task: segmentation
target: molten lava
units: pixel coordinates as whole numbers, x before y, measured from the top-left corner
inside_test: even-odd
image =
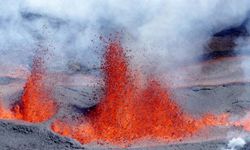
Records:
[[[227,122],[227,117],[223,115],[219,116],[207,115],[200,119],[195,119],[184,113],[181,109],[171,98],[167,88],[162,86],[159,81],[149,76],[145,83],[141,78],[140,73],[131,69],[128,63],[128,60],[124,51],[119,42],[111,42],[107,48],[104,57],[104,61],[102,69],[104,74],[105,91],[100,103],[84,117],[85,122],[69,123],[64,120],[56,120],[52,125],[52,130],[62,135],[71,137],[83,143],[87,143],[95,141],[102,141],[115,144],[130,144],[139,139],[155,139],[169,141],[176,140],[188,137],[199,131],[200,129],[210,125],[225,125]]]
[[[232,124],[239,127],[241,127],[246,131],[250,132],[250,121],[249,116],[250,118],[250,112],[247,112],[246,116],[241,119],[240,120],[235,122],[235,123]]]
[[[158,80],[153,77],[146,77],[147,81],[143,81],[140,73],[130,68],[126,55],[119,42],[111,42],[108,46],[104,58],[104,62],[102,68],[104,75],[105,90],[101,101],[98,105],[79,121],[74,123],[68,123],[63,120],[56,120],[51,126],[54,131],[60,134],[74,138],[83,143],[87,143],[95,141],[102,141],[115,144],[131,144],[136,140],[145,138],[169,141],[187,138],[206,126],[223,125],[227,124],[227,116],[221,116],[207,115],[200,119],[195,119],[182,111],[180,107],[172,100],[168,88],[162,86]],[[23,120],[34,123],[42,122],[48,120],[56,113],[57,109],[55,102],[51,93],[52,87],[46,85],[46,71],[44,67],[43,57],[35,57],[33,67],[31,73],[24,88],[24,92],[21,98],[20,103],[15,105],[11,110],[9,110],[0,105],[0,118],[7,119],[16,119]]]
[[[4,107],[1,102],[0,100],[0,118],[9,119],[14,119],[15,118],[12,112]]]
[[[45,70],[43,66],[44,65],[43,58],[44,57],[35,57],[31,73],[25,85],[23,94],[21,98],[21,102],[13,107],[12,111],[7,110],[3,107],[0,108],[0,118],[7,119],[18,119],[30,122],[36,123],[45,121],[49,119],[55,114],[57,109],[56,106],[55,102],[52,97],[50,87],[45,85]]]

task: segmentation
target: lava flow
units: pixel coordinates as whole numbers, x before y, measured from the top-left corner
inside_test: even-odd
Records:
[[[141,139],[152,139],[170,141],[186,138],[196,133],[202,128],[208,126],[223,125],[227,125],[227,116],[225,115],[216,116],[212,115],[207,115],[200,119],[196,119],[187,114],[185,114],[177,104],[172,100],[168,89],[162,86],[158,80],[148,76],[146,81],[142,81],[140,73],[131,69],[129,65],[128,60],[124,51],[119,42],[111,42],[107,47],[104,59],[102,70],[104,74],[104,93],[99,104],[85,116],[82,117],[85,121],[74,123],[70,123],[62,119],[60,120],[56,120],[52,125],[52,130],[58,133],[75,139],[83,143],[88,143],[96,141],[101,141],[114,144],[131,144],[135,141]]]
[[[15,119],[22,120],[34,123],[42,122],[47,120],[51,118],[56,112],[57,108],[56,107],[55,101],[53,100],[49,86],[46,86],[44,80],[46,76],[45,75],[45,71],[43,57],[35,57],[32,68],[31,74],[27,80],[26,84],[25,85],[23,94],[21,98],[21,101],[12,108],[11,111],[7,109],[0,105],[0,118],[5,119]]]

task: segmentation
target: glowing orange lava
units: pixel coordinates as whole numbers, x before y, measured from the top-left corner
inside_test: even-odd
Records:
[[[7,110],[3,107],[0,108],[0,118],[5,119],[15,119],[24,120],[30,122],[36,123],[45,121],[49,119],[55,114],[57,109],[56,106],[55,102],[52,97],[50,89],[50,87],[45,85],[45,80],[44,82],[45,74],[45,70],[43,67],[43,62],[44,64],[42,57],[35,57],[31,73],[25,85],[23,94],[21,98],[21,102],[13,107],[12,111]]]
[[[150,76],[145,82],[140,77],[140,73],[131,69],[124,51],[119,42],[111,42],[107,48],[104,57],[104,61],[102,69],[104,74],[105,91],[100,103],[84,117],[86,121],[74,123],[69,123],[63,120],[56,120],[52,125],[52,130],[62,135],[71,137],[83,143],[87,143],[95,141],[102,141],[114,144],[131,144],[136,140],[145,138],[169,141],[176,140],[188,137],[199,131],[203,127],[211,125],[225,125],[227,122],[227,116],[225,115],[220,116],[208,115],[200,119],[195,119],[184,113],[181,109],[171,98],[167,88],[162,86],[159,81]]]
[[[232,124],[239,127],[241,127],[245,130],[249,132],[250,132],[250,121],[249,116],[250,118],[250,112],[248,112],[245,117],[244,117],[238,121]]]
[[[12,112],[4,107],[1,102],[0,100],[0,118],[9,119],[14,119],[15,118]]]

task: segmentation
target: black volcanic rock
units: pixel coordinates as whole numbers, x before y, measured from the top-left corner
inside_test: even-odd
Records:
[[[10,121],[6,121],[2,120],[1,122],[0,120],[0,149],[3,150],[31,150],[35,149],[40,150],[58,150],[77,150],[84,149],[84,147],[79,145],[78,143],[70,139],[56,135],[45,127],[41,125],[34,125],[22,123],[17,123]]]

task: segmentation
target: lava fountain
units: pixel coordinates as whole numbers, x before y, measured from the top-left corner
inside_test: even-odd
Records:
[[[44,55],[38,56],[37,55],[33,61],[33,64],[31,74],[28,78],[26,84],[25,84],[23,93],[21,97],[21,101],[13,107],[11,111],[3,107],[0,108],[0,118],[5,119],[15,119],[22,120],[34,123],[42,122],[47,120],[51,118],[56,112],[57,110],[55,102],[51,93],[51,88],[50,86],[46,86],[45,82],[46,76],[46,70],[44,66]]]
[[[209,114],[200,119],[196,119],[189,115],[183,112],[181,108],[171,98],[168,88],[162,86],[160,82],[152,76],[146,77],[146,81],[142,80],[142,76],[140,72],[130,67],[126,54],[121,46],[120,42],[112,41],[107,46],[102,67],[102,70],[104,74],[104,93],[99,104],[96,107],[83,117],[82,121],[74,123],[60,119],[56,120],[51,126],[53,131],[65,136],[73,138],[83,143],[97,142],[100,141],[113,144],[122,145],[126,145],[131,144],[137,140],[144,139],[152,139],[164,141],[174,141],[189,137],[196,133],[201,129],[207,126],[222,125],[227,125],[227,115],[214,116]]]

